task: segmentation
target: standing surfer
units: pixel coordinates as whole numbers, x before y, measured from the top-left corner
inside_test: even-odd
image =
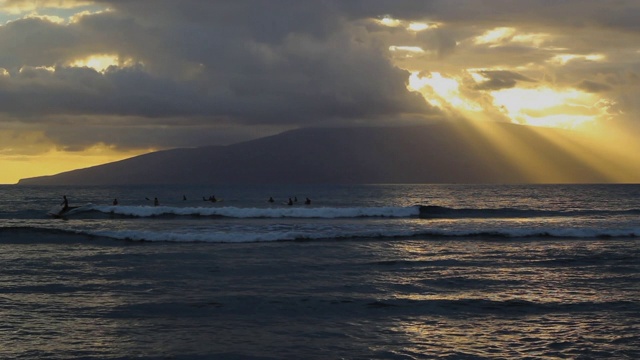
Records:
[[[68,201],[66,195],[63,195],[63,203],[62,201],[61,206],[63,206],[62,212],[67,211],[69,208]]]

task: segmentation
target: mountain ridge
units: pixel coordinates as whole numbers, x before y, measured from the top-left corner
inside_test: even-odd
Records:
[[[146,154],[114,162],[52,175],[21,179],[18,185],[113,185],[150,184],[307,183],[531,183],[531,171],[526,171],[527,164],[514,161],[512,154],[499,148],[467,123],[439,122],[425,125],[385,127],[305,128],[287,131],[279,134],[225,146],[212,146],[166,150]],[[543,129],[503,123],[489,125],[520,146],[520,156],[544,167],[543,182],[564,183],[608,182],[606,177],[558,145],[558,141],[568,141],[568,134],[554,129]]]

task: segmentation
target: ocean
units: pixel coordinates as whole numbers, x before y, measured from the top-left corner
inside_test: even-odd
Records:
[[[65,187],[0,185],[0,359],[378,359],[640,359],[640,185],[405,185],[155,186]],[[57,213],[64,194],[72,208],[60,216],[49,215]]]

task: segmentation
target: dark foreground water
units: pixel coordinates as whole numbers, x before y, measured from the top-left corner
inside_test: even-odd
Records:
[[[323,194],[324,204],[293,208],[283,205],[258,205],[258,217],[242,217],[255,209],[249,200],[225,205],[184,205],[178,201],[160,210],[142,203],[112,212],[103,205],[86,205],[85,210],[61,219],[48,217],[45,210],[58,200],[61,188],[5,189],[0,215],[0,353],[1,359],[68,358],[123,359],[127,358],[212,359],[495,359],[518,358],[545,359],[636,359],[640,357],[640,248],[637,187],[474,187],[449,187],[447,198],[428,198],[431,192],[445,193],[443,187],[413,186],[413,193],[399,192],[397,187],[355,188],[359,203],[344,204],[343,187],[314,189]],[[389,209],[364,198],[358,190],[398,199]],[[421,212],[408,211],[407,194],[417,194],[409,200],[427,207]],[[87,189],[81,193],[104,197],[105,189]],[[18,208],[15,204],[32,201],[34,205]],[[122,194],[132,189],[109,189]],[[316,215],[305,219],[305,210]]]
[[[635,240],[494,240],[490,239],[420,240],[377,240],[244,244],[195,244],[111,243],[105,240],[69,239],[60,242],[55,235],[45,235],[38,243],[2,238],[0,280],[1,358],[148,358],[165,357],[170,358],[359,359],[380,358],[403,359],[440,357],[461,358],[637,358],[640,354],[640,305],[638,301],[640,273],[640,244]]]

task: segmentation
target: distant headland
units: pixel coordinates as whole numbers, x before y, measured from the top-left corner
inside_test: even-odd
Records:
[[[490,124],[491,132],[509,140],[509,146],[500,148],[497,139],[484,138],[483,132],[465,123],[440,122],[419,126],[387,127],[315,128],[298,129],[267,137],[231,145],[176,149],[156,152],[102,165],[60,173],[55,175],[21,179],[18,185],[119,185],[142,184],[239,184],[382,183],[595,183],[611,182],[611,177],[583,158],[599,158],[606,162],[605,155],[587,141],[577,140],[575,134],[560,130],[536,128],[504,123]],[[628,172],[629,182],[640,181],[640,171],[636,169],[622,169]],[[570,151],[562,144],[572,144],[574,151]],[[580,151],[581,157],[577,157],[575,149]]]

